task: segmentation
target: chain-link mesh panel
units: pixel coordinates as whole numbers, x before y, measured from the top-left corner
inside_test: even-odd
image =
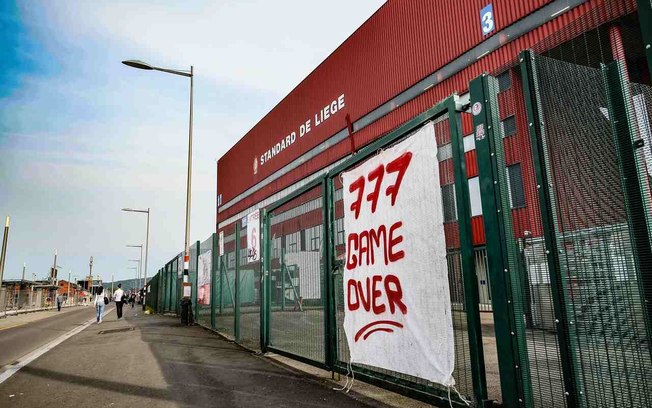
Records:
[[[223,255],[218,257],[218,261],[216,277],[216,285],[218,285],[216,292],[216,330],[232,338],[235,338],[235,254],[236,247],[235,236],[235,223],[223,230],[224,236],[224,251]]]
[[[483,312],[492,312],[490,281],[486,249],[487,248],[481,247],[479,248],[474,248],[474,252],[475,268],[478,282],[479,300],[479,310]],[[489,317],[489,314],[485,315]],[[493,333],[489,334],[493,336]]]
[[[589,406],[616,406],[647,407],[652,396],[652,365],[641,287],[640,266],[634,260],[623,187],[625,182],[621,173],[617,146],[610,121],[627,121],[626,117],[610,118],[602,74],[598,70],[543,57],[537,57],[538,93],[542,106],[549,180],[554,196],[556,238],[559,244],[561,274],[564,284],[571,339],[569,346],[575,356],[582,401]]]
[[[205,327],[211,327],[211,279],[213,252],[213,234],[207,239],[200,243],[198,259],[197,274],[197,303],[198,314],[196,319],[199,324]]]
[[[647,197],[648,219],[652,216],[650,206],[650,191],[652,191],[652,86],[635,83],[631,83],[630,85],[634,118],[637,135],[637,139],[641,141],[643,146],[638,152],[637,158],[639,162],[640,174],[648,191],[645,195]],[[652,225],[648,221],[648,226]]]
[[[271,234],[270,259],[271,300],[270,346],[319,362],[325,363],[325,300],[323,258],[324,250],[322,189],[320,185],[272,211],[270,219]]]
[[[179,268],[179,258],[183,258],[183,253],[175,258],[172,262],[170,270],[170,289],[169,294],[170,298],[169,305],[169,311],[173,313],[178,312],[178,300],[181,295],[180,291],[182,290],[179,277],[179,272],[183,273],[183,270]]]
[[[159,292],[160,272],[158,272],[148,281],[147,291],[145,301],[146,299],[146,306],[153,309],[154,311],[158,311],[158,296]]]
[[[171,309],[171,297],[172,275],[172,264],[167,264],[165,268],[165,275],[164,298],[164,306],[163,313],[169,313]]]
[[[511,209],[511,229],[513,233],[511,247],[514,252],[510,258],[511,280],[510,286],[515,300],[514,305],[515,320],[517,324],[524,324],[520,331],[525,337],[518,352],[529,381],[525,390],[535,407],[564,407],[566,403],[559,344],[557,338],[553,297],[550,277],[548,273],[545,243],[543,237],[543,229],[538,200],[538,192],[525,103],[523,96],[523,85],[517,70],[513,69],[501,74],[510,79],[503,81],[498,98],[503,145],[501,154],[504,158],[505,169],[500,178],[504,187],[502,191]],[[513,131],[504,131],[507,125]]]
[[[248,239],[260,240],[260,234],[256,237],[249,237],[247,232],[249,230],[245,224],[240,232],[240,259],[238,275],[238,281],[239,320],[239,342],[246,347],[253,349],[260,349],[260,325],[261,303],[261,277],[260,273],[261,269],[260,254],[257,261],[251,261],[248,252]]]
[[[440,179],[444,217],[444,227],[447,250],[448,271],[451,302],[451,310],[454,330],[455,362],[453,374],[458,391],[467,398],[473,398],[472,374],[462,271],[460,255],[460,236],[457,221],[457,211],[454,184],[455,180],[452,159],[452,150],[448,114],[435,119],[435,133],[437,141]],[[332,227],[333,241],[335,248],[335,254],[338,260],[343,260],[345,256],[345,241],[343,195],[341,177],[338,175],[333,178],[333,196],[334,220]],[[335,293],[337,336],[337,357],[339,365],[346,365],[349,360],[349,350],[343,326],[345,305],[344,300],[342,266],[340,266],[335,277]],[[355,364],[369,371],[419,385],[443,390],[442,386],[417,377],[381,368]],[[398,143],[410,135],[408,135],[394,143]]]

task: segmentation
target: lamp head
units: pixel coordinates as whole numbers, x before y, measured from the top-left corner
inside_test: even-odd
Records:
[[[128,66],[135,68],[147,70],[153,70],[154,68],[150,65],[149,64],[139,60],[124,60],[126,61],[122,61],[122,63]]]

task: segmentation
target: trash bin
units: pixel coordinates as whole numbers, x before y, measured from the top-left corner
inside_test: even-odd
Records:
[[[192,304],[191,299],[187,298],[185,298],[181,300],[181,321],[182,325],[192,325],[193,323],[192,308]]]

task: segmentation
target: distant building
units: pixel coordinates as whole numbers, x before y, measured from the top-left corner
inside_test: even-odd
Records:
[[[34,308],[45,307],[53,305],[55,295],[57,290],[57,286],[53,285],[47,280],[36,281],[18,280],[8,280],[2,282],[2,288],[5,294],[4,298],[0,297],[0,308],[8,310],[17,310],[29,308]]]

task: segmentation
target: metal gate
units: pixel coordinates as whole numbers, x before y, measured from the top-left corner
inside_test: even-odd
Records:
[[[457,388],[464,397],[482,404],[487,396],[478,305],[478,280],[475,273],[475,259],[472,241],[470,209],[461,126],[461,105],[456,96],[451,96],[431,109],[363,149],[330,170],[326,176],[319,178],[282,200],[266,208],[264,219],[264,246],[266,299],[265,350],[277,352],[342,373],[347,373],[348,350],[342,327],[344,312],[341,268],[344,249],[343,207],[340,174],[379,151],[408,137],[429,121],[434,123],[437,140],[443,205],[456,355],[454,376]],[[448,389],[422,379],[376,367],[353,365],[356,377],[433,402],[449,405]],[[451,403],[462,406],[462,401],[455,396]]]
[[[512,90],[498,97],[499,83],[487,74],[471,82],[471,93],[486,235],[498,237],[487,242],[503,400],[505,406],[546,407],[646,407],[652,398],[652,363],[650,347],[650,309],[652,254],[650,247],[650,138],[650,87],[628,83],[621,61],[595,69],[525,52],[519,56],[519,68],[511,71]],[[527,205],[521,218],[513,206],[515,190],[513,166],[533,177],[523,177]]]

